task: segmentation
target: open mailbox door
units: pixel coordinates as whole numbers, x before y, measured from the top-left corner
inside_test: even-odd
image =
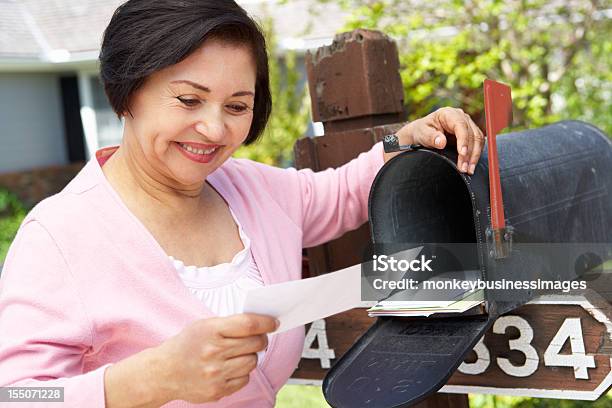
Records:
[[[429,149],[418,146],[400,146],[392,136],[385,139],[386,150],[405,150],[384,165],[374,181],[369,198],[369,221],[374,245],[445,243],[470,244],[474,251],[466,256],[468,264],[477,270],[482,281],[554,279],[572,281],[585,275],[612,257],[612,144],[603,132],[591,125],[577,121],[565,121],[537,129],[494,136],[509,122],[510,90],[507,86],[490,81],[485,81],[485,110],[487,117],[487,144],[473,176],[460,173],[456,167],[457,154],[453,147],[442,150]],[[403,407],[417,403],[442,387],[498,316],[514,309],[539,295],[537,291],[524,291],[519,295],[502,290],[485,290],[485,308],[478,313],[426,318],[380,317],[327,373],[323,383],[323,392],[328,403],[335,407]]]

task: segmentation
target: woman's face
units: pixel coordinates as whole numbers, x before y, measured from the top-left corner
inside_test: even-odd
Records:
[[[132,115],[125,113],[125,141],[129,147],[130,155],[154,177],[165,184],[180,188],[201,185],[207,176],[222,164],[244,141],[248,135],[253,116],[253,110],[256,74],[256,64],[248,47],[212,39],[206,41],[202,46],[181,62],[154,73],[145,82],[133,95],[129,105]]]

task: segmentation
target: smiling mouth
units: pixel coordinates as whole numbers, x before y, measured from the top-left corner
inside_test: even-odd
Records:
[[[193,147],[187,144],[182,143],[178,142],[178,145],[185,150],[191,153],[195,154],[206,155],[211,154],[217,150],[220,146],[215,146],[211,148],[207,149],[202,149]]]

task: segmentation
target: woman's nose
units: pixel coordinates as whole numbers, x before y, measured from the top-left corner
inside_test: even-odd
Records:
[[[226,134],[225,124],[223,116],[223,112],[219,112],[215,109],[210,109],[200,119],[195,126],[196,131],[205,137],[209,141],[215,143],[222,144]]]

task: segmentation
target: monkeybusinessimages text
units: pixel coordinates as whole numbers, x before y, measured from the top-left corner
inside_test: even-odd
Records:
[[[586,290],[586,281],[571,281],[545,280],[540,279],[528,280],[484,280],[480,279],[472,280],[459,279],[427,280],[421,280],[403,277],[398,279],[375,278],[372,282],[374,289],[381,290],[389,289],[394,290],[462,290],[472,292],[479,290],[552,290],[566,292],[573,290]],[[400,259],[385,255],[373,255],[373,272],[434,272],[431,265],[432,259],[427,259],[423,254],[418,258],[410,260]]]

